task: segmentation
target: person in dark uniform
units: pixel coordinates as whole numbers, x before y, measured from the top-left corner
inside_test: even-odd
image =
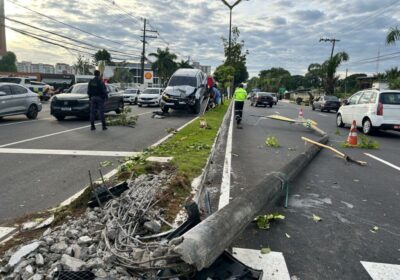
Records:
[[[94,75],[95,77],[89,81],[88,86],[88,93],[90,101],[90,114],[91,130],[95,130],[95,121],[97,112],[102,124],[102,129],[107,130],[105,119],[104,110],[104,104],[107,98],[107,91],[105,85],[102,80],[100,76],[100,71],[95,70]]]

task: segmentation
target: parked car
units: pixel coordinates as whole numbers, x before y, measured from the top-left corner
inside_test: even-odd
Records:
[[[330,112],[332,110],[336,112],[338,111],[341,105],[340,101],[339,100],[336,96],[332,96],[324,95],[326,96],[322,96],[314,100],[314,101],[312,104],[312,110],[314,110],[319,109],[321,112],[326,111]]]
[[[160,106],[161,97],[162,93],[162,89],[160,88],[148,88],[138,95],[138,99],[137,103],[139,107],[143,107],[141,106],[145,105],[152,106],[150,105]]]
[[[27,116],[30,119],[36,119],[38,114],[42,109],[42,105],[37,94],[31,91],[27,88],[23,86],[11,83],[0,83],[0,117],[23,114]]]
[[[127,88],[126,90],[122,92],[123,98],[125,103],[133,104],[137,104],[138,95],[140,94],[140,90],[135,88]]]
[[[341,127],[352,124],[353,120],[355,120],[358,127],[362,127],[364,134],[371,134],[378,129],[385,130],[395,130],[400,131],[400,91],[396,90],[383,90],[370,89],[366,90],[363,90],[356,93],[347,100],[346,99],[338,111],[336,120],[337,126]]]
[[[160,103],[163,112],[168,112],[170,108],[175,109],[189,109],[196,114],[200,113],[201,105],[206,95],[207,75],[200,70],[196,69],[178,69],[171,77],[167,87],[162,95]]]
[[[273,98],[269,93],[265,92],[256,92],[252,94],[250,99],[251,103],[250,105],[256,107],[260,105],[265,107],[270,106],[268,107],[272,107],[274,103]]]
[[[277,105],[278,101],[278,97],[276,93],[268,93],[272,96],[274,105]]]
[[[88,83],[80,83],[74,85],[68,89],[66,93],[59,94],[52,97],[50,105],[50,114],[54,116],[58,121],[64,120],[68,116],[75,116],[83,118],[88,118],[90,114],[90,107],[89,98],[87,93]],[[105,112],[115,111],[118,115],[122,112],[124,108],[123,96],[119,93],[117,88],[111,85],[106,85],[108,93],[108,98],[105,103]]]

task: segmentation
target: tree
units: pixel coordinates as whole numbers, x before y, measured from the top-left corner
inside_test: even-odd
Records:
[[[175,61],[177,58],[177,56],[169,51],[169,50],[168,46],[165,50],[158,48],[156,53],[150,53],[149,56],[156,58],[156,60],[152,65],[153,70],[158,72],[161,82],[162,85],[165,85],[171,75],[176,71],[177,67],[177,65]]]
[[[305,85],[303,85],[307,88],[311,87],[312,88],[320,88],[323,83],[325,80],[325,71],[322,65],[317,63],[313,63],[308,66],[308,71],[305,76]]]
[[[108,64],[111,63],[111,55],[107,50],[103,49],[96,52],[93,56],[94,61],[97,66],[99,62],[100,61],[105,61],[107,65]]]
[[[390,28],[388,33],[386,37],[386,43],[389,45],[396,44],[394,43],[400,39],[400,28],[399,30],[397,26],[395,27]]]
[[[192,69],[193,68],[189,63],[189,61],[187,61],[181,60],[181,61],[177,63],[177,67],[178,69],[181,68],[188,68]]]
[[[17,59],[15,54],[12,52],[8,52],[0,58],[0,71],[9,72],[17,72],[17,68],[16,63]]]
[[[90,59],[85,59],[82,55],[78,55],[76,63],[73,65],[75,69],[75,74],[85,75],[89,75],[93,74],[90,70],[90,69],[92,66],[89,60]]]
[[[219,65],[214,72],[214,77],[217,82],[221,84],[223,88],[227,88],[228,87],[232,84],[235,73],[235,69],[231,66],[223,65]]]
[[[336,54],[332,57],[332,58],[324,62],[322,66],[323,67],[326,74],[325,88],[327,96],[328,95],[333,95],[334,93],[335,82],[339,79],[336,75],[337,68],[341,65],[342,62],[350,60],[349,59],[349,55],[345,52],[340,52]]]
[[[110,78],[110,83],[122,83],[120,84],[128,83],[132,83],[134,80],[133,74],[130,72],[128,68],[122,67],[117,67],[119,68],[115,68],[113,77]]]

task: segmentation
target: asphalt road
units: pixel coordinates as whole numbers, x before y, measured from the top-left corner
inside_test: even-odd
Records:
[[[360,261],[395,264],[400,264],[400,188],[400,175],[399,171],[363,154],[369,153],[400,167],[400,134],[393,132],[382,132],[372,138],[380,143],[381,148],[377,150],[343,149],[352,157],[369,162],[366,167],[346,163],[329,151],[323,150],[290,187],[289,207],[285,209],[282,203],[265,209],[260,214],[277,212],[285,215],[286,219],[272,224],[271,229],[267,231],[258,229],[255,224],[249,225],[245,231],[234,243],[232,247],[256,249],[270,247],[273,251],[282,252],[285,258],[290,275],[296,279],[372,279],[362,265]],[[245,107],[243,130],[233,129],[231,200],[239,196],[248,187],[261,181],[266,174],[277,170],[306,148],[300,137],[304,136],[315,139],[319,138],[303,127],[272,120],[259,119],[255,116],[275,114],[294,118],[298,116],[300,106],[281,102],[272,108],[252,108],[248,103]],[[330,145],[343,150],[340,145],[348,135],[349,127],[337,130],[335,122],[335,113],[314,112],[306,106],[304,112],[305,117],[318,121],[318,126],[330,135]],[[266,148],[265,141],[268,136],[276,136],[281,144],[281,148]],[[323,218],[320,222],[313,221],[313,214]]]
[[[57,151],[50,154],[30,154],[29,149],[39,153],[47,150],[92,151],[96,154],[104,151],[117,152],[139,152],[166,136],[168,128],[178,128],[196,116],[182,111],[172,111],[166,119],[153,119],[151,113],[160,109],[132,106],[132,113],[140,116],[135,128],[125,127],[111,127],[106,131],[102,131],[99,124],[97,131],[90,131],[88,121],[70,118],[60,123],[49,114],[49,104],[44,103],[44,107],[37,120],[31,121],[24,116],[6,117],[0,120],[0,224],[8,220],[30,213],[53,207],[71,196],[88,184],[88,169],[94,174],[95,179],[99,178],[97,170],[100,166],[100,162],[107,160],[114,162],[112,166],[102,168],[104,174],[112,169],[116,168],[121,157],[115,156],[60,155]],[[6,149],[23,149],[21,154],[16,154],[14,150],[4,150]]]

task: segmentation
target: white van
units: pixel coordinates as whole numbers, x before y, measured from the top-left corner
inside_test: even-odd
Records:
[[[364,134],[372,134],[374,131],[379,129],[384,130],[393,130],[400,131],[400,90],[388,90],[366,89],[356,93],[347,100],[345,100],[343,105],[342,105],[337,113],[336,123],[338,127],[343,127],[346,125],[351,125],[354,119],[358,127],[362,127]]]

